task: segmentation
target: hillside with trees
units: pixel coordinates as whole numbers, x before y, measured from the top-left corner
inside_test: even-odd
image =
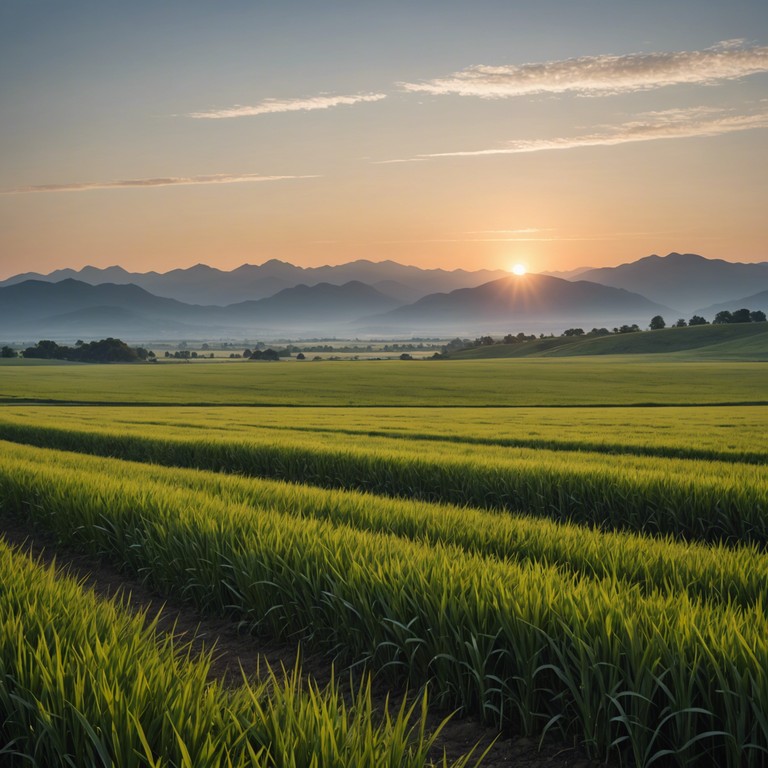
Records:
[[[654,317],[653,329],[643,331],[636,325],[625,325],[611,329],[593,328],[587,332],[581,328],[568,328],[561,335],[533,336],[522,333],[511,334],[495,339],[489,335],[472,340],[455,339],[446,346],[442,356],[454,359],[471,359],[649,354],[671,354],[694,358],[768,360],[768,325],[762,312],[749,313],[750,319],[746,321],[721,317],[711,324],[705,319],[695,315],[689,321],[679,320],[669,328],[661,317]]]

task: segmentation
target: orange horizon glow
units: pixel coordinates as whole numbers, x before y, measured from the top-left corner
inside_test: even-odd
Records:
[[[768,190],[763,173],[768,164],[768,48],[766,3],[745,3],[738,14],[700,14],[696,0],[656,5],[641,17],[620,5],[609,20],[565,0],[540,5],[495,2],[405,4],[397,14],[384,4],[302,4],[301,15],[280,4],[241,3],[224,13],[217,4],[153,3],[93,5],[76,0],[63,13],[40,14],[33,3],[11,3],[0,29],[0,70],[4,75],[0,136],[0,280],[21,273],[118,265],[131,272],[166,272],[202,263],[226,271],[275,259],[306,268],[358,261],[392,261],[425,269],[551,272],[613,266],[675,251],[734,262],[768,261]],[[695,15],[697,25],[678,24]]]

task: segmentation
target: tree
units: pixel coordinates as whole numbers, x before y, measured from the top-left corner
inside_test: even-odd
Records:
[[[296,357],[297,360],[304,360],[306,359],[304,354],[303,352],[299,352]]]
[[[508,344],[514,344],[519,343],[520,340],[514,335],[512,334],[508,334],[503,337],[503,343]]]
[[[703,317],[698,315],[693,315],[688,322],[688,326],[694,326],[705,325],[709,324],[707,320]]]
[[[649,326],[651,330],[658,330],[666,328],[666,323],[661,315],[657,315],[653,317],[652,316]]]
[[[94,341],[73,347],[61,346],[50,340],[41,340],[33,347],[29,347],[23,351],[23,356],[27,358],[57,359],[91,363],[134,362],[147,359],[151,353],[142,347],[132,348],[120,339],[110,337],[98,341]],[[174,356],[189,355],[189,352],[183,353],[176,352]]]
[[[747,323],[751,322],[750,312],[749,309],[744,308],[740,308],[732,313],[731,320],[732,323]]]
[[[460,350],[464,348],[469,345],[469,340],[456,337],[450,341],[443,347],[443,351],[447,353]]]
[[[567,337],[578,336],[582,336],[586,334],[582,328],[570,328],[563,331],[562,336]]]
[[[41,340],[33,347],[29,347],[23,351],[23,357],[27,358],[50,359],[62,359],[61,348],[54,341],[48,340]]]
[[[725,310],[717,313],[713,321],[713,324],[728,324],[732,322],[733,314],[729,311]]]
[[[614,329],[614,333],[622,334],[629,333],[639,332],[641,330],[637,324],[628,325],[624,324],[620,328]]]
[[[751,322],[766,322],[766,313],[761,310],[758,310],[750,312],[750,316]]]
[[[593,327],[588,335],[593,336],[606,336],[612,334],[608,329],[603,327],[599,328]]]
[[[17,352],[12,348],[8,346],[3,346],[0,350],[0,357],[5,358],[13,358],[17,357]]]
[[[686,320],[683,318],[681,318],[676,321],[674,327],[680,328],[688,326],[687,325]]]

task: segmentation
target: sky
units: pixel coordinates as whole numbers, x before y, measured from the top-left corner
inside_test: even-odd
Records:
[[[425,268],[508,269],[523,263],[530,271],[563,271],[585,266],[609,266],[676,251],[741,262],[768,261],[768,6],[765,0],[646,0],[642,3],[565,0],[504,0],[276,1],[4,0],[0,5],[0,279],[22,272],[118,264],[132,271],[161,271],[203,263],[226,270],[275,258],[306,267],[363,259],[396,261]]]

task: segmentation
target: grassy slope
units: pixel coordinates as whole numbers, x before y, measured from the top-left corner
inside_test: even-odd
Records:
[[[602,337],[565,337],[547,338],[521,344],[503,344],[477,348],[452,355],[456,359],[481,359],[519,357],[550,357],[643,354],[672,354],[681,359],[695,359],[699,358],[768,361],[768,322],[752,324],[712,325],[681,328],[670,328],[658,331],[614,335]]]

